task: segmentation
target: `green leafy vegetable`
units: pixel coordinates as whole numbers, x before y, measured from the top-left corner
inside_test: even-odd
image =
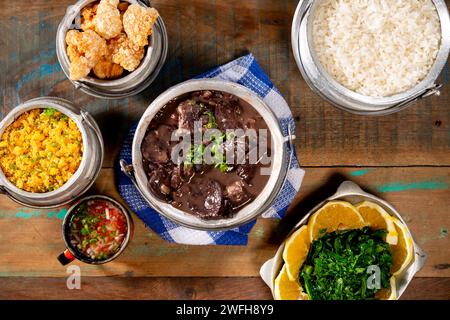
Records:
[[[352,230],[338,231],[324,235],[312,243],[307,258],[300,271],[300,282],[308,294],[311,300],[349,300],[374,299],[378,289],[369,289],[367,285],[368,277],[372,274],[367,272],[369,266],[378,266],[380,270],[380,282],[381,288],[388,288],[392,263],[392,257],[387,243],[383,240],[386,233],[385,229],[374,231],[367,227],[360,230]]]

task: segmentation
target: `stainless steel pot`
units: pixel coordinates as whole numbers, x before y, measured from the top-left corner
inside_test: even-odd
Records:
[[[75,106],[70,102],[61,98],[51,97],[41,97],[27,101],[11,110],[9,114],[0,122],[0,137],[6,128],[18,117],[23,113],[30,110],[40,108],[53,108],[66,115],[74,121],[81,133],[83,142],[83,155],[79,167],[73,176],[61,187],[53,191],[45,193],[34,193],[25,191],[20,189],[10,182],[5,176],[0,168],[0,193],[6,194],[13,200],[23,206],[41,208],[52,208],[61,206],[70,202],[82,195],[94,182],[100,172],[102,166],[104,151],[103,139],[99,128],[92,116],[82,109]]]
[[[154,25],[152,35],[144,57],[139,67],[128,75],[114,80],[103,80],[94,78],[89,76],[79,81],[74,81],[70,80],[75,87],[86,93],[96,97],[114,99],[124,98],[137,94],[145,89],[155,80],[166,60],[168,48],[168,41],[167,32],[162,18],[159,17]],[[66,13],[61,22],[58,28],[56,38],[56,49],[58,60],[65,75],[69,78],[69,73],[70,62],[66,52],[66,48],[65,37],[68,30],[77,28],[76,21],[82,8],[97,0],[80,0],[73,5],[68,7]],[[150,7],[150,1],[125,0],[133,4],[137,3],[143,6]]]
[[[132,146],[132,162],[131,166],[121,160],[122,170],[128,175],[149,205],[165,217],[190,228],[202,230],[224,230],[234,228],[244,224],[254,219],[268,210],[278,195],[286,179],[287,168],[289,168],[294,148],[293,143],[294,136],[289,133],[288,136],[284,136],[277,118],[269,107],[254,93],[241,85],[226,81],[201,79],[203,80],[191,80],[175,86],[167,90],[152,102],[143,115],[137,127]],[[177,209],[171,205],[161,201],[152,194],[147,186],[148,179],[144,171],[142,163],[141,144],[149,124],[157,112],[171,100],[184,94],[199,90],[215,90],[230,93],[242,99],[250,104],[261,114],[268,126],[272,139],[272,152],[271,175],[265,187],[257,198],[230,218],[217,220],[204,220]],[[290,152],[288,156],[286,144],[290,144]]]
[[[411,233],[406,223],[398,211],[391,205],[387,202],[371,194],[365,192],[357,185],[349,180],[340,185],[336,193],[319,204],[315,207],[305,216],[301,220],[293,229],[287,238],[297,230],[308,223],[310,216],[324,206],[327,202],[335,200],[341,200],[356,204],[367,200],[375,203],[381,206],[388,213],[399,219],[406,227],[413,240]],[[414,276],[424,265],[426,261],[426,254],[417,244],[413,239],[414,251],[413,260],[405,271],[396,278],[397,300],[402,295]],[[284,263],[283,254],[285,243],[284,241],[273,258],[264,263],[260,270],[260,274],[265,283],[269,286],[274,297],[274,283]]]
[[[370,97],[351,91],[337,82],[324,70],[314,52],[312,37],[312,22],[315,10],[320,0],[300,0],[293,19],[291,37],[293,53],[298,66],[305,80],[312,90],[328,102],[341,109],[355,114],[368,115],[384,115],[398,112],[420,99],[440,94],[441,85],[435,82],[446,64],[449,55],[450,45],[450,22],[449,13],[444,0],[432,0],[436,7],[441,22],[441,46],[434,64],[426,78],[408,91],[388,97]]]

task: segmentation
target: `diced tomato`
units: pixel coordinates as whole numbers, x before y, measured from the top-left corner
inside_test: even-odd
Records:
[[[81,253],[93,259],[101,260],[109,257],[119,250],[121,244],[127,231],[127,223],[126,218],[122,212],[110,202],[103,200],[90,200],[84,205],[80,205],[76,214],[71,221],[71,243],[76,243],[76,246]]]

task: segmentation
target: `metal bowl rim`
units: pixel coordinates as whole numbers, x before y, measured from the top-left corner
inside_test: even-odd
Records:
[[[155,197],[145,188],[147,180],[142,178],[143,167],[140,163],[141,158],[140,151],[140,147],[143,137],[138,137],[139,131],[145,131],[154,115],[170,100],[183,94],[199,90],[215,90],[232,93],[241,98],[240,93],[236,93],[234,89],[238,89],[252,97],[254,103],[247,102],[253,106],[256,103],[263,105],[267,112],[271,113],[272,121],[277,124],[272,128],[268,125],[272,135],[273,139],[281,140],[284,135],[278,120],[274,113],[258,95],[249,89],[239,84],[229,81],[214,79],[196,79],[183,82],[168,89],[153,101],[142,116],[137,127],[132,146],[132,161],[139,190],[147,201],[154,209],[167,218],[191,229],[215,231],[226,230],[231,229],[244,224],[253,220],[264,212],[257,212],[247,215],[245,219],[237,220],[236,216],[242,211],[238,211],[232,218],[216,220],[203,220],[180,210],[173,208],[170,204],[164,203]],[[284,180],[284,174],[283,169],[286,151],[285,147],[280,145],[279,148],[281,152],[278,156],[278,161],[280,168],[278,177],[273,178],[272,183],[278,190],[276,194],[281,190],[280,180]],[[242,210],[248,210],[253,203],[253,207],[261,197],[262,192],[258,197]],[[259,209],[268,209],[267,201],[273,200],[273,196],[266,201],[260,204]],[[267,192],[271,177],[263,190]],[[169,211],[176,211],[177,216]],[[174,94],[178,89],[182,92]]]

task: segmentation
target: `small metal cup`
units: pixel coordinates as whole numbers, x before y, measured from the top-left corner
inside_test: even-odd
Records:
[[[125,207],[111,197],[100,195],[93,195],[81,199],[70,208],[69,209],[62,223],[62,234],[66,247],[66,248],[57,258],[62,265],[66,265],[76,259],[87,264],[96,264],[94,265],[104,264],[113,261],[119,256],[120,256],[127,246],[133,234],[133,221],[131,215]],[[70,242],[70,222],[80,204],[90,200],[97,200],[95,199],[104,200],[111,203],[118,208],[125,217],[127,222],[127,233],[122,242],[118,251],[106,259],[100,260],[94,260],[81,254]]]

